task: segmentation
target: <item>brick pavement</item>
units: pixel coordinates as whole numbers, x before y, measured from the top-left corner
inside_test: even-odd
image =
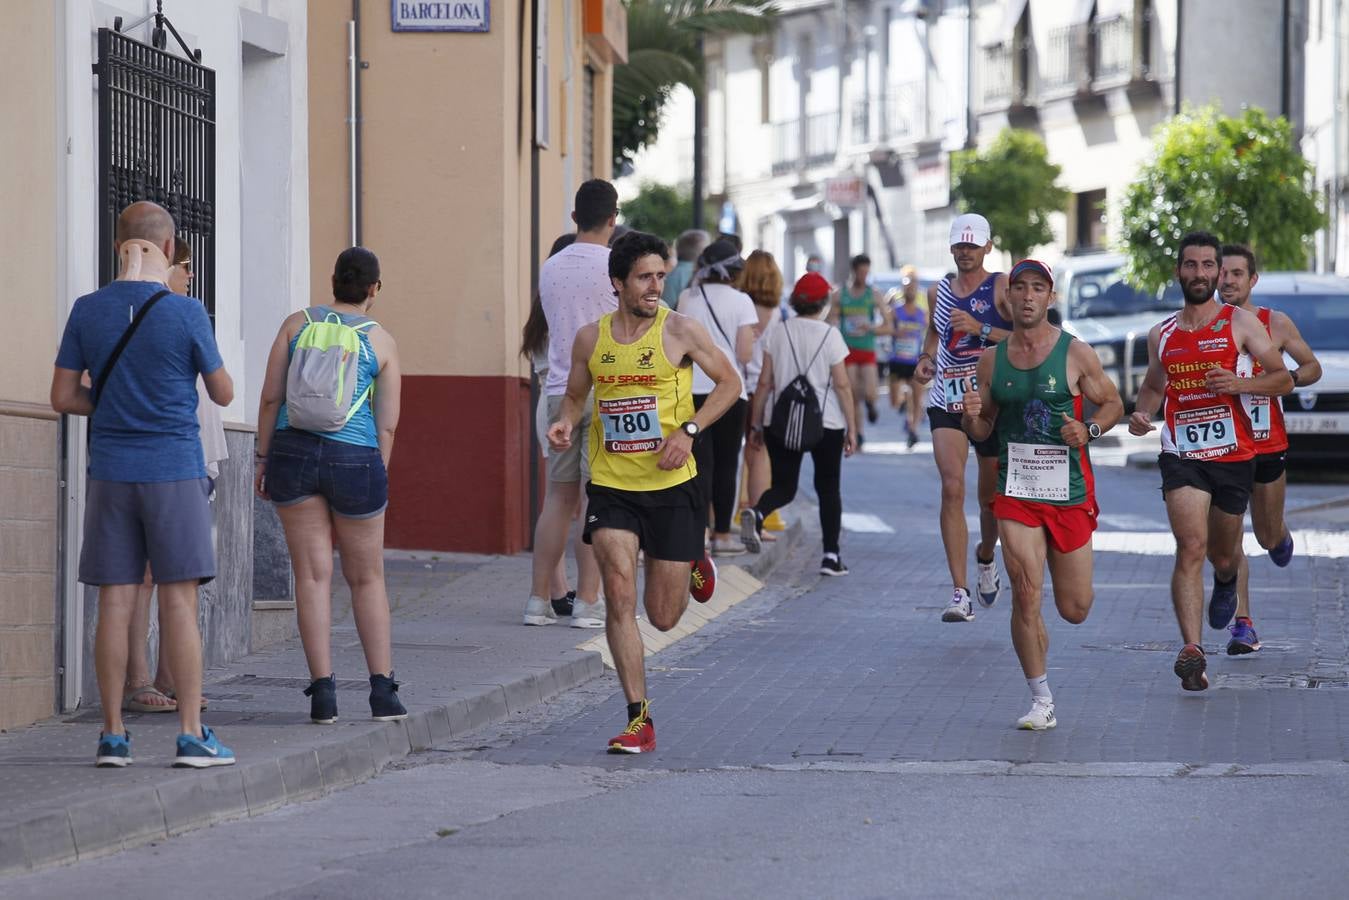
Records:
[[[506,763],[568,763],[679,769],[795,763],[814,760],[1002,760],[1016,762],[1150,762],[1250,764],[1349,759],[1349,639],[1344,598],[1349,559],[1299,557],[1284,571],[1262,557],[1252,559],[1254,616],[1266,648],[1254,656],[1230,658],[1223,652],[1228,634],[1206,630],[1212,688],[1203,694],[1185,694],[1170,669],[1179,644],[1169,593],[1171,558],[1114,552],[1096,554],[1096,604],[1086,624],[1071,627],[1052,614],[1052,595],[1047,595],[1051,682],[1061,724],[1051,733],[1017,732],[1011,725],[1026,709],[1029,697],[1008,634],[1009,591],[971,624],[940,623],[938,615],[950,592],[937,526],[938,489],[930,454],[866,455],[845,465],[845,509],[876,515],[896,529],[896,534],[844,534],[843,555],[853,573],[842,580],[813,576],[819,545],[811,534],[774,580],[804,578],[804,588],[666,671],[652,673],[649,683],[660,748],[648,758],[605,757],[603,744],[622,724],[621,696],[500,749],[484,752],[484,758]],[[1099,475],[1100,505],[1129,529],[1166,529],[1156,472],[1110,468]],[[1290,508],[1298,504],[1297,486],[1290,492]]]

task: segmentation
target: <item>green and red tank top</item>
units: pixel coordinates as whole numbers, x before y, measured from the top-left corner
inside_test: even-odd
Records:
[[[860,294],[854,295],[850,292],[849,285],[845,284],[839,291],[839,325],[847,347],[852,350],[875,351],[876,336],[873,330],[875,310],[873,289],[868,285]]]
[[[1179,327],[1177,314],[1168,318],[1160,326],[1158,356],[1167,376],[1161,433],[1162,450],[1185,459],[1220,462],[1240,462],[1252,459],[1255,453],[1251,424],[1239,395],[1217,394],[1206,388],[1206,373],[1217,366],[1237,373],[1241,356],[1232,326],[1234,307],[1221,303],[1218,313],[1210,323],[1190,332]]]
[[[1063,331],[1045,359],[1034,368],[1022,369],[1010,362],[1007,340],[997,344],[990,393],[998,410],[995,428],[999,449],[999,492],[1008,497],[1060,506],[1081,505],[1094,497],[1094,477],[1087,447],[1070,448],[1060,435],[1065,416],[1082,421],[1083,405],[1081,394],[1073,395],[1068,373],[1068,353],[1074,337]]]

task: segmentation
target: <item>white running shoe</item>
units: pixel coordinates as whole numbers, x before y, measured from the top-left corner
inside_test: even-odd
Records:
[[[523,618],[523,624],[530,626],[536,626],[551,625],[557,621],[557,617],[549,600],[535,596],[530,596],[526,605]]]
[[[746,547],[741,541],[734,538],[728,538],[724,540],[719,538],[714,538],[711,543],[711,553],[713,556],[722,557],[742,555],[747,551]]]
[[[942,622],[969,622],[975,620],[971,600],[967,591],[962,588],[956,588],[948,605],[943,612],[941,618]]]
[[[741,510],[739,517],[740,535],[743,546],[751,553],[761,553],[762,545],[761,524],[758,520],[758,513],[753,508]]]
[[[578,597],[574,602],[570,625],[574,628],[599,629],[605,627],[606,609],[604,598],[599,594],[594,604],[587,604]]]
[[[1021,730],[1043,731],[1055,728],[1057,724],[1053,703],[1044,701],[1040,699],[1033,699],[1031,710],[1017,721],[1017,728]]]
[[[992,608],[1002,587],[1000,575],[995,558],[992,562],[986,563],[976,561],[978,570],[978,596],[980,605],[985,608]]]

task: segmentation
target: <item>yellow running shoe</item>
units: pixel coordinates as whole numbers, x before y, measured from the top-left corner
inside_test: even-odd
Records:
[[[768,531],[779,532],[785,531],[787,526],[780,516],[778,511],[775,510],[765,518],[762,524],[763,529]]]

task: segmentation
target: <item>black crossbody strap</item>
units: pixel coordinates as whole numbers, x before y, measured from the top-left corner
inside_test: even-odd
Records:
[[[733,355],[735,354],[736,348],[735,342],[731,340],[721,325],[717,316],[706,294],[704,287],[700,283],[699,288],[708,310],[712,317],[717,328],[730,347]]]
[[[94,383],[92,396],[93,402],[96,406],[101,398],[105,385],[121,355],[151,308],[163,297],[172,292],[166,289],[151,296],[138,312],[121,337],[105,364]]]

